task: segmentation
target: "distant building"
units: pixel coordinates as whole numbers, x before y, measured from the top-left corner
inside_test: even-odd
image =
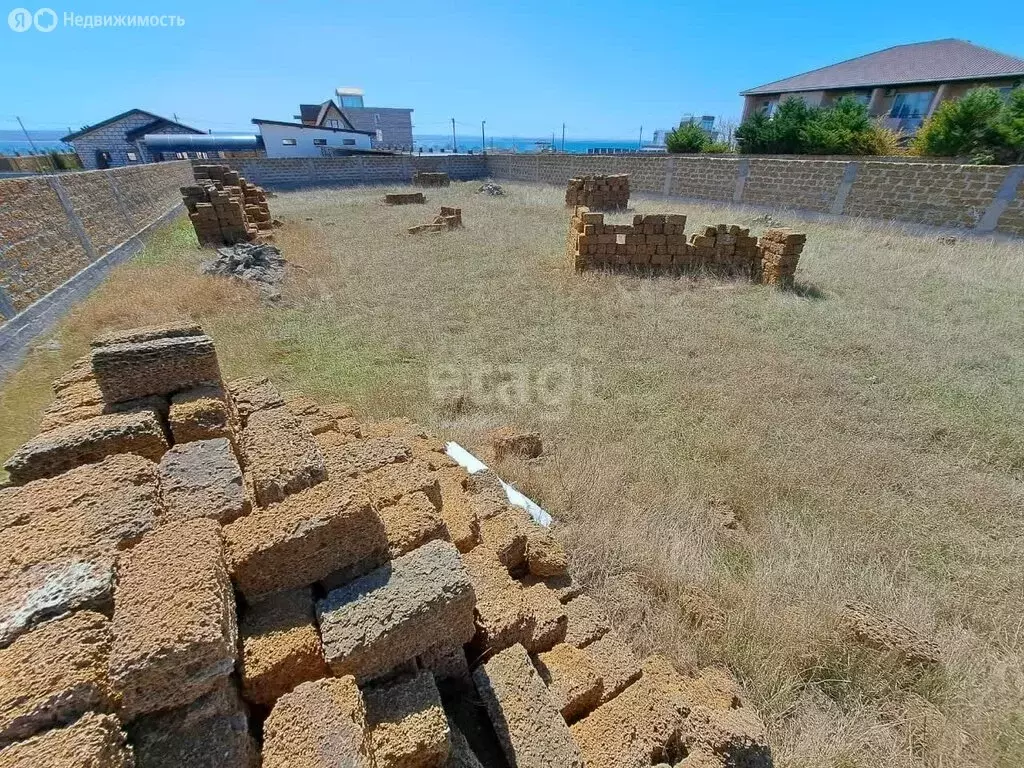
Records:
[[[370,152],[373,134],[369,132],[353,130],[347,127],[340,128],[299,123],[294,123],[254,118],[252,122],[258,126],[266,156],[270,158],[293,157],[315,157]]]
[[[867,106],[870,115],[884,118],[888,127],[914,133],[943,101],[960,98],[973,87],[990,85],[1006,93],[1024,81],[1024,59],[1004,54],[957,39],[944,39],[893,47],[743,91],[745,119],[759,110],[771,115],[783,100],[796,96],[811,106],[825,106],[849,95]]]
[[[300,114],[294,117],[309,126],[344,128],[372,133],[371,146],[375,149],[411,151],[413,146],[411,108],[370,107],[364,106],[364,93],[360,88],[340,87],[335,90],[341,106],[332,99],[319,104],[302,104],[299,108]]]
[[[86,169],[96,169],[129,165],[186,157],[188,153],[178,152],[167,156],[163,153],[151,151],[142,140],[146,134],[203,134],[204,132],[170,119],[139,109],[132,109],[63,137],[61,141],[72,145]]]

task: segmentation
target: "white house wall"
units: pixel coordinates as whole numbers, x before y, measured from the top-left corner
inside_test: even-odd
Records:
[[[279,158],[321,157],[323,148],[354,149],[370,150],[371,146],[370,136],[356,132],[326,130],[313,127],[266,124],[259,124],[260,130],[268,158]],[[282,143],[287,139],[295,139],[295,145],[286,145]],[[314,144],[314,139],[326,141],[323,145]]]

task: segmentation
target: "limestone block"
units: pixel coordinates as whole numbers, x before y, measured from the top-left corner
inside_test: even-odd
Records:
[[[116,691],[122,696],[122,710],[127,720],[151,711],[182,706],[215,688],[234,669],[237,653],[237,630],[234,598],[224,561],[219,527],[214,521],[202,518],[166,524],[148,534],[135,548],[124,554],[119,562],[114,604],[113,635],[109,666],[111,680]]]
[[[230,381],[227,385],[234,411],[241,424],[244,425],[253,413],[282,406],[284,402],[281,392],[265,377],[245,377]]]
[[[224,392],[220,387],[207,386],[190,389],[172,396],[169,412],[168,421],[175,443],[180,444],[192,441],[231,437],[230,415]]]
[[[601,700],[603,685],[602,678],[595,668],[591,657],[584,651],[565,643],[556,645],[549,651],[536,655],[534,663],[543,681],[548,686],[551,699],[559,709],[567,723],[573,723],[597,707]]]
[[[353,477],[357,475],[374,471],[393,463],[409,461],[412,456],[411,449],[401,441],[394,438],[374,438],[343,441],[321,435],[317,438],[322,448],[328,472],[332,478]]]
[[[555,592],[561,602],[566,603],[582,594],[582,585],[574,581],[568,574],[543,578],[530,574],[522,578],[521,582],[524,587],[529,587],[538,583],[542,583]]]
[[[0,748],[50,728],[71,722],[89,710],[106,711],[113,707],[106,672],[106,661],[110,646],[110,622],[102,615],[87,611],[81,611],[45,624],[22,636],[0,651]]]
[[[583,768],[584,763],[566,723],[522,645],[515,645],[500,652],[473,673],[476,687],[490,715],[491,721],[509,764],[524,768],[546,768],[554,765],[569,768]]]
[[[527,542],[535,526],[528,512],[519,507],[507,505],[501,513],[480,521],[481,539],[481,546],[492,550],[503,565],[510,570],[517,570],[526,564],[526,554]]]
[[[840,617],[840,625],[849,638],[867,647],[880,651],[893,653],[904,658],[907,662],[927,665],[939,663],[939,652],[936,643],[895,618],[884,615],[865,603],[850,602],[843,606]]]
[[[255,510],[224,528],[227,563],[236,585],[249,600],[273,592],[309,585],[340,569],[368,564],[372,569],[387,558],[388,544],[384,524],[367,499],[356,494],[350,484],[325,482],[288,497],[284,501],[269,508]]]
[[[161,711],[138,718],[127,727],[130,740],[135,749],[136,768],[254,768],[258,763],[258,751],[249,731],[246,709],[232,683],[225,678],[216,688],[190,703],[181,707]]]
[[[435,508],[440,508],[441,504],[440,490],[436,475],[421,461],[415,459],[389,464],[359,477],[360,482],[364,485],[372,502],[379,506],[394,504],[403,496],[419,492],[429,498]]]
[[[525,557],[530,573],[541,578],[562,576],[566,574],[568,569],[568,558],[564,548],[556,538],[539,526],[534,526],[527,539]]]
[[[474,591],[455,546],[445,541],[432,541],[417,549],[328,594],[316,607],[327,661],[336,675],[354,674],[361,679],[369,679],[419,655],[441,640],[453,645],[467,642],[474,634],[473,617]]]
[[[452,540],[461,552],[467,552],[480,543],[480,523],[469,497],[462,484],[467,473],[460,467],[451,469],[441,469],[437,473],[441,503],[440,512]]]
[[[331,431],[338,431],[337,418],[330,413],[322,410],[317,402],[310,397],[296,392],[286,392],[281,394],[285,402],[284,407],[304,424],[313,435],[320,434]]]
[[[564,604],[568,618],[568,627],[565,642],[580,648],[584,648],[589,644],[604,636],[610,629],[607,618],[603,610],[588,596],[582,595]]]
[[[330,672],[324,660],[318,631],[315,624],[312,592],[308,587],[276,593],[248,607],[239,625],[242,642],[242,656],[241,675],[243,696],[255,704],[269,705],[301,683],[329,676]]]
[[[3,465],[15,485],[37,479],[54,476],[82,464],[97,462],[113,454],[130,453],[158,461],[168,446],[157,413],[151,409],[142,409],[131,412],[102,415],[74,422],[38,435],[23,444]]]
[[[521,585],[514,581],[492,552],[481,546],[461,556],[476,594],[475,619],[477,634],[475,642],[482,652],[495,652],[515,644],[529,642],[534,630],[536,620]]]
[[[610,632],[603,637],[596,640],[585,647],[582,652],[591,660],[592,667],[603,682],[600,701],[604,703],[617,695],[642,676],[640,662],[632,651],[615,632]]]
[[[449,726],[433,676],[430,672],[423,670],[411,677],[369,686],[363,690],[373,755],[377,768],[443,768],[449,753]]]
[[[67,727],[53,729],[0,750],[0,768],[106,768],[137,768],[132,749],[126,742],[125,734],[121,731],[117,718],[111,715],[89,712]]]
[[[540,433],[522,430],[509,426],[490,431],[487,436],[496,461],[500,461],[507,457],[512,456],[527,458],[536,458],[540,456],[543,449]]]
[[[246,471],[252,480],[255,504],[264,507],[272,503],[281,501],[288,495],[317,484],[326,477],[324,459],[312,435],[296,418],[284,409],[259,410],[250,415],[240,435],[240,445]]]
[[[411,494],[402,496],[396,503],[388,506],[378,507],[379,514],[383,522],[388,542],[390,558],[399,557],[432,540],[449,540],[446,527],[435,506],[424,493],[418,491]]]
[[[743,708],[724,710],[714,710],[696,706],[684,721],[682,741],[689,752],[703,753],[719,760],[721,765],[748,768],[769,768],[773,765],[763,723],[751,709]]]
[[[140,343],[166,338],[173,338],[204,335],[203,329],[199,324],[187,321],[179,321],[165,324],[104,332],[93,339],[90,346],[94,348],[121,344]]]
[[[362,697],[353,677],[327,678],[302,684],[279,699],[264,724],[262,768],[334,768],[341,766],[356,768],[375,768],[365,721],[366,714]]]
[[[567,630],[568,621],[566,609],[560,602],[556,594],[545,585],[538,584],[523,590],[527,605],[533,617],[533,626],[529,638],[523,643],[529,652],[534,653],[545,651],[564,640]]]
[[[470,682],[470,675],[467,658],[462,644],[451,645],[440,643],[433,646],[421,654],[418,658],[418,664],[422,668],[430,671],[437,680],[456,680],[466,682]]]
[[[106,402],[117,403],[153,395],[169,395],[204,384],[217,384],[220,380],[220,371],[212,340],[204,335],[166,337],[94,347],[91,357],[93,372]]]
[[[159,465],[160,488],[167,520],[180,520],[206,516],[224,525],[248,512],[249,505],[243,485],[242,473],[228,439],[218,438],[210,440],[197,440],[176,445],[163,455]]]

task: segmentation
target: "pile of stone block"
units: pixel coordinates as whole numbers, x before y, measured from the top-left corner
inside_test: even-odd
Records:
[[[91,353],[56,383],[44,430],[5,463],[13,482],[0,496],[0,767],[264,768],[554,766],[645,767],[661,761],[697,766],[770,766],[762,725],[727,672],[714,668],[679,671],[661,657],[640,660],[568,573],[566,553],[553,534],[507,500],[495,475],[469,474],[446,455],[443,444],[408,421],[361,422],[345,404],[322,405],[298,392],[281,392],[264,377],[223,382],[212,342],[196,325],[178,324],[109,334],[96,340]]]
[[[426,202],[423,192],[417,192],[415,193],[402,193],[386,194],[384,198],[385,204],[390,205],[422,204]]]
[[[228,166],[212,165],[201,165],[193,167],[197,184],[180,188],[183,199],[201,246],[217,246],[256,241],[274,226],[264,190],[260,187],[250,184],[236,171],[231,170]]]
[[[412,182],[414,186],[435,187],[450,186],[450,178],[448,174],[443,172],[413,172]]]
[[[609,210],[624,209],[628,206],[630,194],[629,176],[625,174],[617,175],[593,175],[570,178],[567,185],[565,200],[567,207],[585,206],[593,210]]]
[[[634,267],[705,273],[725,277],[739,277],[783,288],[791,287],[806,235],[781,228],[768,229],[759,240],[751,235],[749,229],[725,224],[706,226],[688,240],[685,233],[686,215],[671,214],[635,215],[632,224],[605,224],[604,215],[583,206],[577,206],[570,221],[566,245],[567,259],[576,271],[598,268],[615,269]]]
[[[408,229],[409,234],[416,234],[424,232],[438,232],[447,231],[459,228],[463,226],[461,213],[461,209],[452,207],[442,206],[440,209],[440,214],[434,219],[432,223],[414,226]]]
[[[806,235],[786,228],[770,228],[764,232],[759,242],[760,249],[762,282],[782,288],[792,288],[799,259],[806,241]]]

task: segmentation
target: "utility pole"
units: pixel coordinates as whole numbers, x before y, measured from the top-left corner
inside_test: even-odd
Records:
[[[16,118],[22,130],[32,149],[33,153],[39,153],[37,148],[26,129],[20,117],[16,116]]]
[[[565,150],[565,124],[563,121],[562,128],[562,143],[561,150],[564,154]]]
[[[638,144],[638,150],[642,148],[642,146],[643,126],[641,126],[640,129],[640,138]]]
[[[481,152],[486,153],[485,125],[486,120],[481,120],[481,137],[482,141]]]
[[[457,152],[456,135],[456,122],[454,116],[451,120],[452,124],[453,146],[453,153]]]

